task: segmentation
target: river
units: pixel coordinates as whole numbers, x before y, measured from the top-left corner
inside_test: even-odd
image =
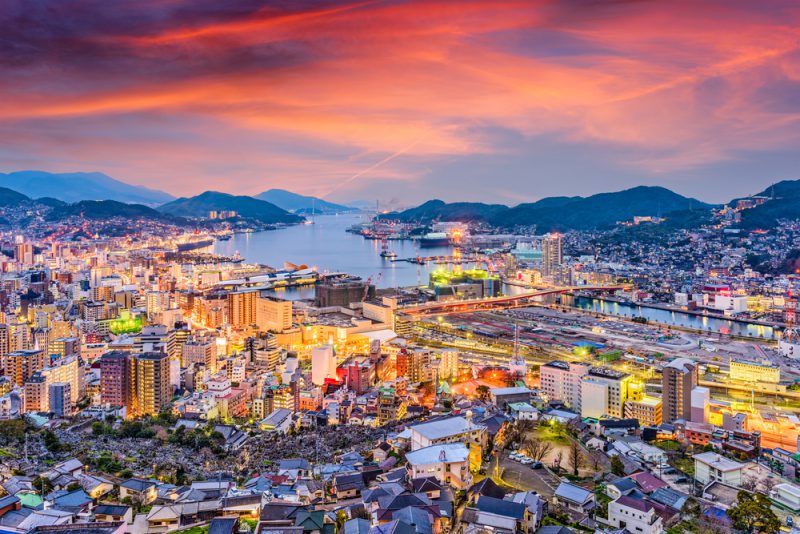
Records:
[[[562,304],[585,310],[624,317],[643,317],[650,321],[710,332],[720,332],[737,336],[770,339],[774,338],[774,329],[771,327],[729,320],[655,308],[594,298],[580,297],[573,297],[565,295],[560,298]]]

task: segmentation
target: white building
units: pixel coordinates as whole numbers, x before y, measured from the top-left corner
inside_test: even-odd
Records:
[[[581,381],[588,372],[591,366],[584,364],[560,361],[552,361],[540,366],[540,378],[541,388],[549,401],[558,400],[574,410],[580,410],[581,404]]]
[[[615,528],[620,530],[624,529],[631,533],[644,534],[661,534],[664,530],[662,518],[657,514],[653,505],[643,500],[624,495],[608,504],[608,520],[610,525]]]
[[[704,486],[715,481],[720,482],[735,487],[740,487],[742,480],[742,474],[745,464],[740,463],[726,458],[715,452],[706,452],[694,456],[695,464],[695,479]]]
[[[581,415],[584,419],[588,417],[598,419],[609,415],[608,404],[608,384],[604,382],[592,379],[588,377],[581,382]]]
[[[326,379],[331,378],[336,378],[336,356],[332,345],[325,345],[312,349],[312,384],[319,386],[324,384]]]
[[[469,451],[465,443],[447,443],[423,448],[412,451],[406,454],[410,478],[427,477],[434,477],[439,481],[450,485],[455,489],[466,489],[471,485],[472,479],[469,469]]]
[[[710,390],[705,387],[697,386],[692,389],[691,394],[691,421],[697,423],[709,423],[710,407]]]
[[[414,425],[409,428],[411,436],[410,441],[412,451],[439,444],[452,443],[465,443],[478,445],[484,447],[486,440],[486,426],[474,424],[466,418],[458,416],[441,419]]]
[[[800,512],[800,487],[790,483],[782,483],[775,486],[770,492],[770,497],[774,502],[795,512]]]

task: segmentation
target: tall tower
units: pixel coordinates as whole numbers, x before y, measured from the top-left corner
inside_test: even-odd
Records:
[[[696,386],[698,381],[697,366],[695,362],[686,358],[677,358],[664,366],[662,377],[662,399],[663,419],[664,423],[671,423],[678,419],[691,420],[692,412],[692,391]]]
[[[555,233],[550,233],[543,238],[542,245],[542,274],[545,276],[552,276],[558,273],[559,269],[563,262],[562,235]]]

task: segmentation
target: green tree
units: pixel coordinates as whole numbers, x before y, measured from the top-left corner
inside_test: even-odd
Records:
[[[45,448],[50,452],[55,453],[60,451],[63,449],[63,445],[57,436],[50,430],[45,430],[42,434],[42,438]]]
[[[622,461],[617,454],[611,457],[611,472],[615,475],[620,476],[624,476],[624,465]]]
[[[733,522],[733,526],[738,530],[753,534],[776,534],[780,531],[781,524],[779,519],[771,509],[771,505],[770,501],[764,494],[758,493],[750,493],[746,491],[740,491],[737,496],[737,503],[727,511],[727,514]]]

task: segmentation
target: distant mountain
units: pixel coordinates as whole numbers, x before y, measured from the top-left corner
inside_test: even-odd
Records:
[[[269,202],[246,196],[237,196],[214,191],[207,191],[199,195],[188,198],[182,197],[157,208],[159,212],[176,216],[206,218],[211,211],[235,211],[240,217],[253,219],[266,224],[281,223],[295,223],[303,221],[303,217],[290,213]]]
[[[173,224],[178,224],[188,222],[178,217],[162,213],[150,207],[139,204],[129,204],[111,200],[84,200],[76,203],[57,205],[48,213],[47,218],[54,221],[72,217],[81,217],[92,220],[102,220],[120,217],[132,220],[143,218]]]
[[[20,204],[31,200],[29,197],[14,190],[3,187],[0,187],[0,206],[5,207],[16,206]]]
[[[681,213],[680,219],[690,220],[682,213],[696,210],[709,211],[713,206],[694,199],[682,196],[662,187],[639,186],[623,191],[593,195],[589,197],[548,197],[533,203],[526,203],[510,208],[500,205],[476,203],[445,203],[439,200],[429,201],[417,207],[397,213],[387,214],[384,218],[427,223],[434,220],[451,221],[481,221],[500,227],[537,226],[537,231],[568,230],[586,230],[610,227],[619,221],[630,220],[635,216],[668,216],[672,212]]]
[[[98,172],[54,173],[32,170],[5,173],[0,173],[0,185],[22,193],[32,198],[53,197],[66,202],[72,203],[84,200],[115,200],[120,202],[159,205],[171,200],[175,197],[161,191],[125,183]]]
[[[758,206],[741,211],[741,218],[740,227],[747,230],[762,229],[770,229],[776,227],[781,220],[800,220],[800,180],[786,180],[777,183],[767,188],[755,196],[767,197],[770,199]]]
[[[441,200],[436,199],[425,202],[419,206],[402,211],[381,215],[380,218],[410,222],[414,221],[426,223],[436,220],[447,221],[474,222],[488,222],[495,217],[507,212],[509,208],[503,205],[497,204],[471,203],[466,202],[446,203]]]
[[[254,198],[271,203],[285,210],[297,213],[311,214],[313,210],[314,214],[329,214],[356,211],[358,209],[329,202],[322,199],[311,196],[302,195],[281,189],[271,189],[254,196]]]

